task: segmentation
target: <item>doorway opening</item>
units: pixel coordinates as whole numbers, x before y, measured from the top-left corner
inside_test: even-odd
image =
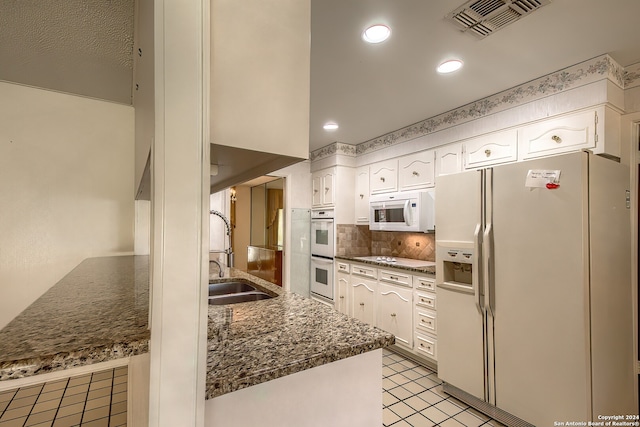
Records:
[[[283,259],[285,228],[285,205],[284,199],[285,177],[262,176],[231,188],[231,221],[235,232],[233,238],[233,247],[236,248],[235,267],[280,286],[283,284]]]

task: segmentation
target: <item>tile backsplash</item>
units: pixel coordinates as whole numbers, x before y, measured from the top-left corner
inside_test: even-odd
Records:
[[[370,231],[368,225],[338,224],[336,228],[337,237],[336,256],[366,256],[371,255],[378,256],[390,256],[431,261],[435,261],[435,234],[381,231]]]

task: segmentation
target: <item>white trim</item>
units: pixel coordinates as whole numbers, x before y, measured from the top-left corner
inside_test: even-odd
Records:
[[[130,358],[126,357],[97,363],[53,372],[34,375],[27,377],[11,380],[7,380],[0,382],[0,392],[43,383],[71,377],[81,376],[89,373],[112,369],[128,365]]]
[[[638,282],[638,235],[639,231],[638,216],[638,204],[640,197],[638,185],[638,168],[640,168],[640,150],[638,146],[640,138],[640,112],[622,115],[621,124],[621,142],[623,145],[628,143],[627,150],[623,150],[621,162],[628,164],[630,173],[631,209],[630,215],[631,219],[631,264],[632,268],[631,275],[633,318],[633,340],[634,362],[640,360],[640,356],[638,353]],[[638,403],[638,376],[634,374],[634,402]],[[638,413],[638,406],[635,411]]]

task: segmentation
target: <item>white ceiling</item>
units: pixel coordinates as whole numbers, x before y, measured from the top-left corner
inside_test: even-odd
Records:
[[[554,0],[537,11],[481,40],[462,32],[444,20],[444,16],[463,4],[465,0],[312,0],[310,151],[335,142],[357,144],[607,52],[623,67],[640,61],[640,0]],[[124,103],[131,103],[135,0],[1,0],[0,7],[0,79],[45,88]],[[392,28],[391,39],[377,45],[368,45],[361,40],[361,31],[371,23],[385,23]],[[458,57],[465,61],[464,69],[452,75],[436,75],[435,66],[449,57]],[[333,132],[324,131],[321,125],[330,120],[338,122],[341,128]]]
[[[310,146],[311,151],[334,142],[358,144],[580,62],[608,52],[622,67],[640,62],[640,0],[556,0],[481,40],[462,32],[443,17],[463,4],[466,0],[312,0],[312,34]],[[392,28],[391,38],[378,45],[365,44],[361,39],[361,32],[372,23],[384,23]],[[452,75],[438,75],[435,71],[436,65],[451,57],[458,57],[465,62],[463,69]],[[335,121],[341,126],[337,131],[329,132],[321,128],[326,121]]]

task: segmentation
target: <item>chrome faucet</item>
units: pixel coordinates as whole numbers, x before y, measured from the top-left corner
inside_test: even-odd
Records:
[[[227,267],[233,267],[234,261],[234,256],[232,248],[231,231],[231,225],[229,221],[221,212],[214,210],[210,210],[210,214],[215,215],[221,218],[224,222],[226,227],[229,243],[229,247],[221,251],[227,255]],[[212,252],[217,252],[215,251],[209,251]],[[222,267],[221,270],[222,272]]]
[[[224,275],[224,269],[220,262],[217,260],[214,259],[209,261],[215,263],[218,265],[219,269],[219,277],[223,277]]]

